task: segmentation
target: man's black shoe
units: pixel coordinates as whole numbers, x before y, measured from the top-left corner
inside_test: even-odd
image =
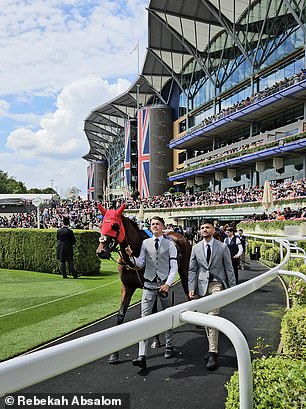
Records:
[[[209,352],[209,357],[208,361],[207,366],[206,366],[208,370],[213,370],[218,368],[217,358],[217,354],[212,352]]]
[[[139,367],[143,369],[146,369],[146,357],[142,355],[132,361],[133,366],[135,366]]]
[[[204,356],[204,360],[208,361],[210,356],[210,352],[207,352]],[[218,358],[218,353],[216,353],[215,354]]]
[[[167,359],[168,359],[174,356],[174,348],[172,347],[167,347],[165,351],[164,358]]]
[[[66,275],[62,277],[65,279],[67,279],[69,277]]]
[[[151,348],[154,349],[160,348],[162,345],[159,339],[157,339],[153,341],[151,345]]]

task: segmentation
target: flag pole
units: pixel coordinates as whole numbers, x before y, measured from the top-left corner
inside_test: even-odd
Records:
[[[140,49],[139,39],[137,42],[137,73],[139,78],[140,72],[140,52],[139,47]]]

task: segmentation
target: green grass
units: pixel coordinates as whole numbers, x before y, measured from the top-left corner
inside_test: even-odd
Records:
[[[71,278],[64,281],[60,275],[24,271],[0,269],[0,292],[1,296],[0,307],[0,361],[6,360],[36,347],[111,314],[118,310],[120,303],[121,282],[118,275],[117,266],[113,261],[103,261],[101,266],[104,272],[97,276],[80,277],[76,280]],[[136,302],[142,297],[139,289],[135,294],[132,301]]]

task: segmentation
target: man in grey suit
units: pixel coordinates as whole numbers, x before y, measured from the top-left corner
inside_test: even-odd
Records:
[[[151,230],[154,236],[144,240],[141,249],[140,254],[138,258],[132,256],[132,251],[129,245],[125,250],[131,260],[138,268],[145,268],[144,275],[145,282],[142,296],[141,313],[142,317],[146,316],[151,314],[155,302],[159,297],[163,309],[167,308],[171,306],[171,298],[170,288],[175,279],[176,274],[178,270],[177,257],[177,250],[173,241],[162,233],[165,228],[164,220],[158,216],[154,216],[151,221]],[[144,340],[139,343],[139,356],[133,360],[133,365],[145,369],[146,367],[146,358],[148,350],[148,340]],[[170,330],[165,333],[166,343],[166,348],[164,358],[169,359],[174,355],[173,340],[173,332]]]
[[[227,245],[213,238],[215,230],[213,221],[204,220],[201,224],[200,231],[203,239],[193,247],[190,260],[188,282],[189,298],[201,297],[216,293],[228,288],[236,285],[236,281],[232,264],[230,252]],[[218,367],[217,359],[218,353],[218,349],[219,331],[212,328],[205,328],[209,346],[207,369],[212,370]],[[211,315],[219,315],[220,309],[216,309],[208,313]]]

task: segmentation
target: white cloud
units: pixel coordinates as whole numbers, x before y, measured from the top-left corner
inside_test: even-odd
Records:
[[[28,188],[50,186],[50,179],[55,180],[54,185],[64,190],[72,186],[77,186],[85,193],[87,162],[81,158],[90,150],[83,128],[84,120],[93,109],[125,91],[130,84],[127,80],[119,79],[112,83],[118,77],[136,77],[137,68],[136,53],[129,54],[139,39],[142,60],[147,41],[147,0],[2,0],[0,16],[0,52],[2,64],[0,64],[0,114],[2,118],[0,135],[0,169],[19,180],[24,182]]]
[[[0,94],[8,94],[48,88],[59,90],[66,83],[91,73],[106,78],[129,75],[136,72],[136,65],[135,56],[128,54],[138,39],[142,42],[142,51],[146,47],[147,31],[147,13],[145,9],[147,1],[143,0],[133,1],[115,1],[105,0],[93,2],[52,0],[54,1],[36,0],[31,2],[19,1],[7,1],[0,14],[0,48],[1,58],[5,63],[0,65]]]
[[[56,183],[64,188],[71,187],[72,182],[78,173],[76,180],[84,185],[86,181],[86,162],[80,158],[89,152],[89,146],[83,128],[84,119],[93,108],[111,99],[125,91],[131,85],[127,80],[119,79],[116,83],[112,84],[95,76],[89,77],[72,83],[64,87],[57,99],[57,107],[55,111],[44,116],[40,122],[40,127],[36,132],[24,127],[15,129],[8,135],[6,146],[15,153],[0,155],[0,164],[6,163],[10,174],[25,183],[27,187],[46,187],[46,180],[54,179]],[[17,166],[8,163],[12,157],[22,157],[26,164]],[[75,166],[82,167],[81,173]],[[84,186],[81,188],[84,194]]]
[[[0,100],[0,115],[2,116],[6,116],[9,110],[10,106],[10,105],[7,101],[3,100]]]

